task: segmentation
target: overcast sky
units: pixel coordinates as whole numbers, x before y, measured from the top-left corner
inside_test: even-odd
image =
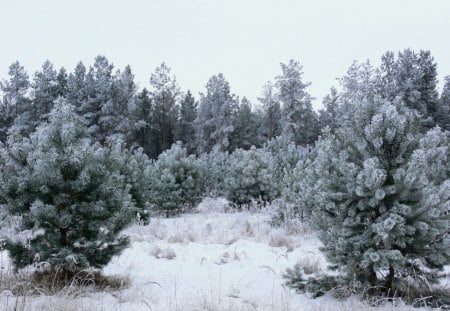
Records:
[[[241,97],[246,96],[253,101],[258,97],[265,82],[274,78],[280,71],[279,63],[294,58],[303,65],[304,80],[313,82],[308,91],[316,98],[315,107],[320,107],[322,98],[336,82],[336,78],[343,75],[353,60],[363,61],[368,59],[376,66],[382,54],[388,50],[396,51],[408,48],[430,50],[438,65],[439,80],[450,73],[450,1],[398,0],[367,1],[357,0],[345,1],[231,0],[54,0],[0,0],[0,78],[6,78],[8,66],[18,59],[31,75],[48,59],[58,67],[64,66],[71,72],[79,60],[90,66],[97,54],[105,55],[118,69],[130,64],[141,88],[147,86],[151,72],[163,61],[170,66],[183,90],[191,89],[195,95],[204,90],[208,77],[222,71],[230,84],[232,91]]]

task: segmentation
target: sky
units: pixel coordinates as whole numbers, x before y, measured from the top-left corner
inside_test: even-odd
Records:
[[[7,78],[8,66],[18,59],[31,76],[48,59],[58,67],[64,66],[70,72],[79,61],[91,66],[96,55],[105,55],[119,70],[130,64],[140,88],[148,87],[150,74],[164,61],[172,69],[182,90],[190,89],[195,95],[203,91],[209,77],[220,72],[224,74],[233,92],[241,97],[245,96],[254,102],[261,93],[262,86],[280,73],[280,63],[295,59],[303,65],[303,81],[312,83],[308,90],[316,99],[313,106],[320,109],[322,100],[332,86],[338,86],[337,78],[343,76],[353,60],[360,61],[368,60],[378,66],[381,55],[388,51],[399,51],[406,48],[430,50],[438,66],[438,80],[450,74],[450,0],[382,0],[374,1],[352,0],[306,1],[296,0],[61,0],[0,0],[0,79]]]

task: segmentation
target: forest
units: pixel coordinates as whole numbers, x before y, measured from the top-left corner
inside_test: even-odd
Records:
[[[8,77],[0,82],[0,250],[6,250],[16,272],[31,266],[45,267],[45,271],[62,270],[66,282],[85,269],[101,269],[130,246],[130,238],[123,232],[133,223],[149,224],[158,217],[169,218],[192,212],[206,197],[226,198],[233,210],[270,209],[270,226],[278,227],[295,220],[312,228],[322,244],[321,249],[332,273],[310,273],[304,266],[296,265],[286,270],[284,280],[289,287],[316,297],[332,292],[339,298],[357,294],[367,297],[400,297],[409,304],[426,297],[427,306],[450,307],[449,288],[440,286],[450,263],[450,75],[441,82],[442,90],[438,89],[437,65],[429,51],[405,49],[399,52],[385,52],[378,66],[354,62],[323,99],[320,111],[313,110],[313,95],[307,91],[311,83],[303,80],[303,70],[299,61],[293,60],[280,64],[279,74],[262,86],[260,97],[254,103],[233,93],[230,84],[221,72],[207,80],[204,92],[197,95],[179,86],[171,68],[164,62],[150,74],[149,85],[139,90],[131,68],[116,69],[105,56],[97,56],[89,67],[80,62],[71,73],[47,61],[31,76],[18,61],[9,66]]]

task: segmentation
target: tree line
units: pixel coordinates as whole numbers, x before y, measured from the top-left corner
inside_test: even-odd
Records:
[[[449,216],[450,212],[450,77],[446,78],[441,95],[437,89],[437,65],[429,52],[406,49],[396,54],[388,52],[382,56],[380,67],[374,67],[369,63],[354,63],[324,99],[324,108],[317,113],[312,108],[312,97],[307,91],[309,83],[302,81],[302,66],[294,60],[281,64],[281,73],[265,85],[257,107],[231,93],[229,84],[221,73],[212,77],[197,102],[190,92],[182,93],[168,67],[162,63],[151,76],[149,90],[137,91],[130,68],[115,72],[105,57],[99,56],[88,70],[80,62],[73,73],[67,74],[63,68],[58,73],[48,61],[30,83],[23,67],[18,62],[11,65],[8,79],[1,82],[2,98],[0,185],[1,212],[7,217],[20,217],[19,234],[7,238],[6,246],[17,269],[40,261],[73,273],[89,267],[101,268],[127,245],[127,238],[120,235],[121,230],[137,217],[145,220],[158,212],[170,216],[193,208],[205,195],[225,195],[237,208],[272,203],[275,224],[296,218],[313,225],[324,245],[323,250],[337,275],[310,275],[301,265],[288,270],[286,277],[290,286],[319,295],[336,288],[338,295],[357,293],[401,296],[411,301],[427,292],[438,306],[450,304],[448,295],[433,290],[450,258]]]

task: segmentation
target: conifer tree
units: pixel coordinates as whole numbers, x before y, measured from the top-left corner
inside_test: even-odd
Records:
[[[237,149],[229,156],[227,163],[227,168],[225,180],[225,188],[227,199],[238,206],[249,205],[253,201],[262,204],[273,201],[278,194],[278,188],[274,181],[273,160],[270,154],[261,149],[259,150],[253,147],[249,150]]]
[[[222,150],[229,150],[230,142],[230,136],[233,131],[232,118],[232,114],[237,105],[237,100],[234,94],[231,94],[229,84],[221,73],[210,78],[206,86],[207,91],[205,95],[201,94],[199,109],[196,121],[196,128],[197,144],[199,147],[199,153],[209,152],[213,150],[214,146],[218,146]]]
[[[180,92],[175,76],[171,76],[171,69],[164,63],[156,68],[150,79],[152,99],[152,125],[158,138],[157,155],[166,150],[169,149],[174,142],[174,131],[178,118],[179,110],[177,105]]]
[[[203,194],[202,180],[203,176],[201,166],[195,155],[188,155],[186,149],[182,147],[179,141],[169,149],[163,152],[155,163],[151,173],[152,176],[150,186],[150,203],[158,210],[163,212],[168,216],[174,215],[184,210],[190,209],[200,202]]]
[[[305,89],[311,84],[302,82],[303,71],[298,61],[290,60],[288,64],[281,63],[282,74],[276,77],[276,85],[278,89],[278,97],[282,105],[282,122],[283,126],[282,133],[286,140],[293,142],[298,145],[304,145],[313,143],[316,139],[318,134],[318,122],[316,113],[312,110],[312,97]]]
[[[1,131],[0,133],[2,141],[5,141],[8,132],[14,133],[14,135],[27,136],[32,130],[34,126],[33,121],[33,111],[32,102],[29,96],[29,90],[30,86],[29,77],[23,66],[21,66],[19,62],[14,62],[9,68],[8,72],[9,76],[9,80],[3,80],[0,84],[1,91],[3,92],[2,119],[3,119]]]
[[[83,121],[74,111],[74,107],[60,100],[49,115],[49,121],[41,125],[30,137],[15,141],[13,136],[9,138],[7,146],[1,149],[1,195],[6,201],[8,213],[12,215],[21,215],[22,219],[17,237],[8,241],[6,246],[16,270],[34,263],[45,263],[55,269],[61,269],[69,275],[86,268],[100,268],[107,264],[114,254],[118,254],[128,243],[127,238],[119,234],[136,212],[136,207],[130,194],[130,185],[126,185],[126,179],[115,166],[110,152],[97,144],[93,144],[88,137]],[[20,238],[24,232],[31,232],[26,238]]]
[[[130,115],[132,122],[130,142],[131,140],[131,146],[137,146],[142,147],[145,154],[151,158],[157,158],[158,154],[156,149],[157,141],[157,136],[152,125],[152,103],[149,91],[145,88],[140,92],[139,92],[130,107]]]
[[[232,118],[233,131],[230,136],[230,143],[229,150],[234,150],[239,148],[247,150],[252,146],[259,147],[258,134],[257,117],[255,113],[253,112],[249,101],[244,97],[239,105],[233,113]]]
[[[399,102],[393,103],[375,97],[366,99],[361,102],[353,103],[352,116],[347,118],[343,126],[333,135],[326,136],[317,143],[315,160],[306,171],[303,186],[305,190],[305,200],[312,208],[313,223],[317,226],[325,254],[334,267],[340,269],[348,285],[360,290],[368,286],[379,286],[386,293],[394,293],[413,296],[429,289],[429,284],[434,283],[440,269],[449,263],[450,250],[448,207],[450,203],[449,156],[449,136],[438,129],[431,130],[424,136],[420,134],[419,118],[416,112],[407,108]]]
[[[180,117],[177,123],[176,131],[175,136],[177,141],[181,141],[187,150],[188,154],[192,154],[196,152],[197,148],[195,140],[196,140],[195,133],[195,120],[197,116],[197,103],[192,95],[189,90],[181,102],[180,113]]]
[[[437,122],[439,126],[445,130],[450,131],[450,76],[446,76],[445,78],[445,82],[443,88],[440,99],[439,110],[439,117],[437,118]]]
[[[53,107],[55,100],[60,96],[58,86],[58,76],[57,72],[54,68],[53,64],[48,60],[43,64],[41,72],[35,72],[34,79],[32,84],[33,104],[35,113],[34,120],[37,126],[39,123],[47,118],[49,113]]]
[[[204,153],[200,155],[201,166],[203,167],[204,179],[203,177],[205,193],[211,196],[220,196],[225,195],[225,180],[227,172],[228,161],[229,153],[226,151],[222,151],[219,146],[215,146],[212,151],[208,153]]]
[[[263,86],[262,96],[258,98],[262,105],[263,117],[262,134],[266,142],[271,140],[280,135],[281,135],[281,111],[280,104],[275,93],[275,88],[270,81]]]

